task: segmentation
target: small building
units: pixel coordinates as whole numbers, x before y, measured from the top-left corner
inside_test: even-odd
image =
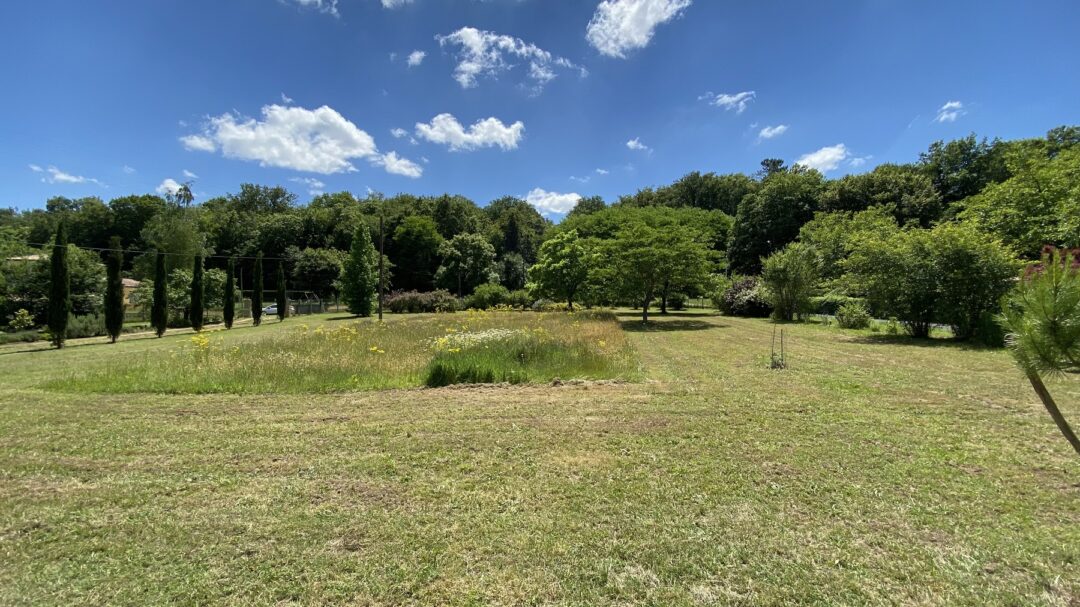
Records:
[[[135,305],[134,296],[136,289],[141,285],[140,281],[128,278],[123,278],[122,283],[124,299],[130,307]]]

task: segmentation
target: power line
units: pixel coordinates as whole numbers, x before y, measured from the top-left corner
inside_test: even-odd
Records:
[[[119,251],[123,253],[142,254],[155,254],[159,252],[155,250],[146,251],[142,250],[120,249],[93,247],[70,244],[66,246],[74,246],[75,248],[87,251],[106,252],[112,252]],[[258,256],[248,256],[236,255],[232,256],[220,255],[203,255],[203,259],[246,259],[255,260]],[[58,246],[54,243],[25,243],[29,246],[46,247],[56,248]],[[161,251],[165,256],[189,257],[193,257],[194,255]],[[263,260],[291,261],[291,258],[277,257],[272,257],[262,256]]]

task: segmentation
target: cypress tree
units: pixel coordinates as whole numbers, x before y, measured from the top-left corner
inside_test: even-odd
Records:
[[[105,300],[105,321],[106,329],[112,343],[115,343],[122,330],[125,306],[123,286],[121,271],[123,260],[123,253],[119,236],[112,236],[109,245],[110,250],[106,255],[107,277]]]
[[[279,321],[283,321],[288,315],[288,302],[284,269],[282,261],[279,261],[277,271],[277,293],[276,304]]]
[[[48,319],[47,324],[54,345],[58,348],[62,348],[65,342],[69,316],[71,312],[70,281],[70,272],[68,256],[69,249],[65,224],[61,222],[57,230],[54,247],[50,257],[50,277]]]
[[[167,278],[165,256],[164,252],[158,251],[156,255],[153,296],[151,312],[151,322],[158,338],[162,337],[166,330],[168,319]]]
[[[263,275],[262,252],[259,251],[256,257],[253,276],[253,290],[251,300],[253,322],[254,326],[259,326],[261,321],[263,302]]]
[[[360,316],[371,316],[372,310],[372,299],[375,293],[378,280],[376,273],[376,257],[377,253],[372,243],[368,229],[365,225],[361,225],[354,236],[349,258],[345,264],[342,281],[342,295],[351,313]]]
[[[204,309],[203,261],[202,255],[196,255],[194,263],[191,290],[190,316],[192,328],[197,332],[201,331],[203,327]]]
[[[229,258],[227,266],[227,271],[224,296],[223,313],[223,319],[226,329],[231,329],[234,317],[235,289],[234,281],[235,267],[235,258]]]

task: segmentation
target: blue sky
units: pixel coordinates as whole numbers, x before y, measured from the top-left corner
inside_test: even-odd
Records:
[[[0,206],[41,207],[50,195],[112,197],[161,190],[191,179],[198,200],[237,190],[242,182],[286,185],[306,201],[317,191],[461,193],[483,204],[502,195],[526,196],[552,218],[571,207],[575,195],[600,195],[609,201],[644,186],[666,184],[689,171],[752,172],[765,156],[812,164],[833,177],[890,162],[909,162],[932,141],[975,133],[1006,138],[1038,136],[1055,125],[1080,122],[1080,35],[1080,3],[1070,0],[1029,2],[900,0],[796,2],[697,0],[179,0],[100,2],[39,0],[3,3],[0,15]]]

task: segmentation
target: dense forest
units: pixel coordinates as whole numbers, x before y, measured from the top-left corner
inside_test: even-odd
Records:
[[[117,237],[124,251],[120,265],[123,276],[152,283],[157,252],[162,252],[170,290],[170,307],[182,315],[196,257],[205,260],[206,307],[221,307],[226,268],[233,258],[239,290],[251,290],[257,255],[263,256],[261,283],[276,289],[280,270],[292,292],[311,292],[326,300],[341,294],[357,234],[367,230],[364,247],[379,247],[381,222],[389,291],[419,295],[443,289],[442,299],[473,296],[477,305],[549,301],[588,305],[619,304],[664,311],[691,296],[710,297],[728,314],[773,314],[786,320],[809,312],[834,312],[853,301],[877,318],[895,318],[913,335],[925,335],[934,323],[949,324],[959,338],[986,332],[984,316],[1008,289],[1024,260],[1037,260],[1044,246],[1080,246],[1080,127],[1057,127],[1042,138],[1008,141],[968,138],[934,143],[911,164],[883,164],[866,173],[828,179],[815,170],[767,158],[754,175],[691,172],[668,186],[643,189],[608,203],[598,197],[582,198],[561,223],[551,223],[523,200],[506,196],[482,206],[462,196],[323,194],[302,206],[285,187],[242,184],[237,193],[195,202],[186,187],[173,196],[129,195],[106,202],[96,197],[48,199],[43,209],[0,211],[0,312],[6,320],[43,325],[48,310],[49,256],[58,227],[63,223],[70,243],[71,311],[75,316],[101,313],[105,296],[106,254]]]

